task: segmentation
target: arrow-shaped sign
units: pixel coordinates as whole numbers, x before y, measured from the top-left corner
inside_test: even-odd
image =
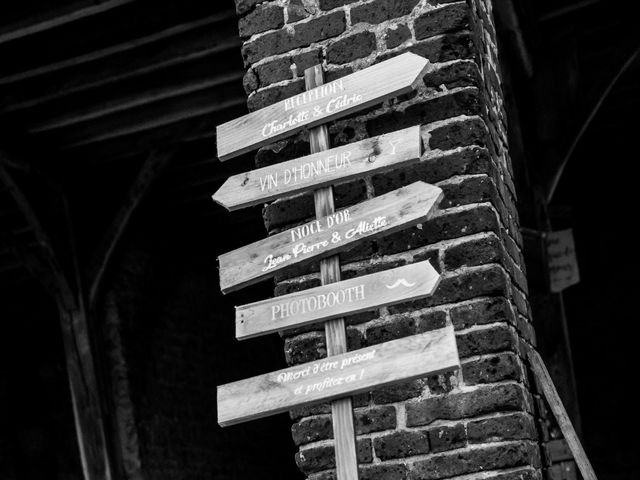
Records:
[[[397,165],[419,159],[421,151],[420,126],[416,126],[394,132],[274,165],[229,177],[213,196],[213,200],[230,210],[247,207],[269,201],[286,194],[293,194],[362,176],[380,172]]]
[[[305,224],[301,225],[225,254],[219,256],[220,284],[223,293],[235,290],[270,277],[283,268],[321,258],[347,250],[360,240],[373,239],[425,221],[429,218],[442,195],[440,188],[420,181]]]
[[[427,260],[416,263],[302,291],[253,303],[236,308],[236,337],[241,340],[289,328],[301,326],[320,321],[324,321],[381,307],[417,299],[430,295],[438,285],[440,276]]]
[[[393,383],[441,373],[459,368],[459,360],[453,326],[444,328],[388,342],[263,375],[219,386],[217,391],[218,423],[223,427],[287,411],[294,407],[308,405],[362,392]]]
[[[246,152],[293,134],[305,127],[310,127],[336,119],[396,96],[412,91],[421,82],[429,61],[413,53],[405,53],[380,63],[286,99],[277,103],[223,124],[217,127],[217,143],[218,159],[224,161]]]

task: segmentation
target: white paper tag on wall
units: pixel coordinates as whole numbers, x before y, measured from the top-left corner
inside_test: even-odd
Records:
[[[550,290],[555,293],[561,292],[566,288],[579,282],[580,278],[574,242],[572,229],[568,229],[547,233],[547,252],[550,281]]]

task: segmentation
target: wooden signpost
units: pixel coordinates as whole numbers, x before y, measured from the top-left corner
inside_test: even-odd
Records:
[[[316,219],[219,257],[221,291],[226,293],[270,277],[283,268],[320,259],[320,277],[322,286],[237,308],[237,337],[242,339],[324,320],[327,354],[325,359],[218,387],[218,422],[225,426],[285,411],[297,406],[331,400],[337,480],[358,480],[353,412],[350,395],[392,383],[460,368],[452,326],[347,353],[345,322],[342,316],[430,295],[436,289],[440,276],[427,261],[340,282],[339,253],[352,248],[360,241],[373,239],[425,221],[431,216],[442,195],[442,189],[421,181],[335,212],[332,184],[418,160],[421,154],[420,126],[416,126],[334,149],[330,148],[327,122],[412,90],[422,81],[429,61],[414,54],[406,53],[326,84],[319,64],[305,71],[306,92],[219,126],[216,130],[219,160],[226,160],[309,127],[311,155],[231,177],[212,198],[230,211],[313,189]]]
[[[367,239],[371,240],[386,234],[426,221],[432,214],[437,203],[442,195],[442,190],[438,187],[421,182],[416,182],[410,185],[334,213],[330,213],[317,219],[220,256],[219,258],[221,291],[225,293],[235,290],[272,276],[283,268],[319,259],[348,249],[358,242]]]
[[[444,328],[391,341],[263,375],[224,385],[218,387],[218,424],[225,426],[256,419],[288,410],[294,407],[317,403],[348,395],[352,395],[396,382],[404,381],[457,369],[459,364],[456,342],[453,327]]]
[[[213,200],[229,210],[234,210],[266,202],[287,194],[293,194],[314,189],[355,178],[381,172],[392,167],[418,160],[422,152],[419,125],[314,154],[230,177],[213,196]]]
[[[223,124],[217,127],[217,151],[219,160],[224,161],[246,152],[293,134],[305,127],[311,127],[342,117],[393,97],[412,91],[421,82],[429,62],[424,58],[412,53],[406,53],[325,84],[320,84],[304,92],[257,111]]]
[[[433,293],[441,277],[428,261],[424,261],[343,281],[245,305],[236,308],[236,338],[243,340],[289,328],[301,326],[324,320],[328,320],[402,302],[420,299]]]

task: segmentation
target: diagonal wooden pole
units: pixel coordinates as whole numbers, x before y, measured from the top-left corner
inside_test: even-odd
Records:
[[[333,401],[331,405],[335,448],[337,480],[358,480],[358,473],[352,403],[351,397]],[[344,319],[340,318],[325,322],[326,347],[328,356],[338,355],[347,351],[346,331]],[[314,197],[316,218],[321,218],[331,214],[335,211],[332,185],[314,191]],[[320,261],[320,272],[322,285],[338,282],[341,278],[339,256],[335,255]],[[321,125],[310,130],[310,142],[311,154],[330,149],[330,142],[327,125]],[[320,64],[305,70],[305,86],[308,91],[324,83],[324,74]]]

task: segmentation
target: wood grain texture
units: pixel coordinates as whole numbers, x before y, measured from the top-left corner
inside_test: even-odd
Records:
[[[350,397],[335,399],[331,404],[332,422],[334,437],[334,449],[336,461],[336,475],[339,480],[358,480],[358,470],[357,453],[352,401]],[[345,323],[343,318],[336,318],[324,323],[327,353],[329,357],[347,352],[347,340]],[[332,215],[335,211],[333,187],[330,185],[314,190],[314,206],[317,219]],[[339,282],[341,278],[341,270],[338,256],[331,256],[320,261],[320,276],[322,285]],[[311,153],[316,153],[330,149],[330,138],[326,124],[310,130],[309,135]],[[324,84],[324,72],[319,64],[305,70],[305,86],[308,91]]]
[[[310,127],[342,117],[388,99],[413,90],[422,79],[428,65],[428,60],[413,53],[405,53],[326,84],[320,84],[312,89],[257,111],[217,126],[217,150],[219,160],[224,161],[246,152],[293,134],[305,127]]]
[[[394,383],[454,370],[459,368],[458,352],[453,328],[449,326],[444,328],[392,341],[266,374],[219,386],[217,391],[218,401],[218,422],[222,427],[256,419],[286,411],[292,408],[318,403],[347,395],[352,395]]]
[[[438,285],[440,276],[428,260],[408,265],[290,294],[236,307],[236,338],[242,340],[294,327],[298,327],[324,320],[328,320],[402,302],[419,299],[430,295]]]
[[[214,201],[231,211],[270,201],[286,194],[294,194],[363,176],[381,172],[399,165],[419,160],[421,153],[420,126],[414,126],[408,128],[296,159],[229,177],[216,193],[212,197]]]
[[[572,453],[584,480],[597,480],[597,477],[583,448],[571,421],[555,387],[548,371],[543,361],[538,352],[531,347],[527,348],[527,357],[532,368],[541,386],[544,395],[555,417],[569,447]]]
[[[371,240],[425,221],[432,215],[436,205],[442,196],[442,190],[438,187],[419,181],[383,195],[275,235],[220,256],[219,261],[221,290],[226,293],[270,277],[283,268],[323,258],[350,249],[363,239]]]

